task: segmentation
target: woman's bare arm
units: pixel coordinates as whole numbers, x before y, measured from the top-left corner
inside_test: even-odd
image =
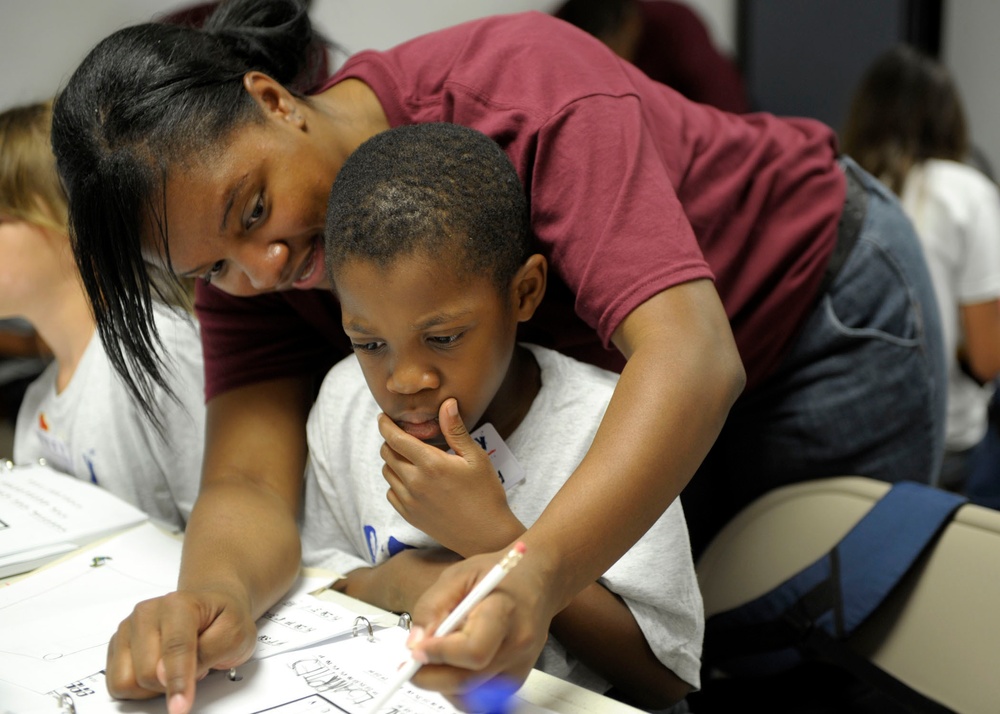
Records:
[[[990,381],[1000,374],[1000,299],[981,303],[961,305],[960,310],[964,336],[963,354],[972,372],[980,382],[985,383]]]
[[[193,703],[196,679],[209,670],[234,666],[252,655],[255,633],[255,620],[288,589],[299,569],[300,545],[296,521],[300,505],[306,454],[305,425],[312,399],[311,379],[283,379],[247,386],[216,397],[208,405],[205,455],[201,489],[186,531],[178,591],[140,604],[112,637],[108,657],[108,688],[115,697],[145,698],[166,692],[170,714],[187,714]]]

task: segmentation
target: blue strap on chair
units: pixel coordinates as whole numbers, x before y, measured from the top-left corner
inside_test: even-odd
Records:
[[[735,608],[712,616],[706,621],[704,662],[734,677],[759,677],[782,673],[806,659],[830,662],[846,669],[897,698],[908,701],[915,711],[948,711],[921,695],[845,646],[843,641],[874,612],[929,547],[966,499],[962,496],[913,482],[900,482],[893,486],[828,553],[764,595]]]

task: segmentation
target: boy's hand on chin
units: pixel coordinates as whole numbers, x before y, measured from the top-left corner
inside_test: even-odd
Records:
[[[499,550],[512,542],[526,530],[509,509],[503,487],[488,455],[470,436],[459,414],[456,400],[448,399],[440,407],[439,424],[446,441],[455,453],[451,454],[425,443],[406,433],[384,414],[379,416],[379,430],[385,441],[380,453],[385,463],[382,470],[389,488],[387,500],[407,522],[431,536],[445,547],[465,557],[478,553]]]

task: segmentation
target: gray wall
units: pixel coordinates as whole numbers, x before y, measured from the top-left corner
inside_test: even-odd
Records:
[[[0,65],[5,69],[0,83],[0,106],[37,100],[55,93],[90,47],[107,34],[120,27],[186,4],[185,0],[0,0]],[[551,10],[560,0],[315,0],[312,13],[318,26],[352,52],[367,47],[384,48],[418,34],[478,16],[529,9]],[[993,0],[946,0],[943,59],[955,75],[968,108],[975,142],[983,149],[991,163],[1000,170],[1000,93],[997,89],[997,71],[1000,67],[1000,49],[995,36],[1000,24],[1000,4]],[[868,56],[852,54],[850,47],[844,47],[839,67],[810,67],[810,75],[827,78],[800,90],[822,104],[831,123],[838,123],[838,105],[845,105],[844,90]],[[690,0],[690,4],[701,13],[720,48],[734,55],[736,46],[736,0]],[[867,0],[821,0],[853,9],[841,13],[842,21],[855,23],[859,37],[876,29],[879,15]],[[794,62],[767,68],[776,78],[794,66]],[[806,38],[803,28],[792,27],[789,31]],[[818,27],[815,34],[822,43],[825,29]],[[812,3],[818,0],[790,0],[794,3]]]
[[[968,112],[973,139],[992,165],[995,179],[1000,180],[1000,44],[997,39],[1000,28],[1000,4],[994,0],[953,0],[947,3],[942,46],[942,58],[956,79]]]
[[[743,0],[747,13],[744,67],[753,100],[758,108],[780,115],[808,116],[819,119],[838,131],[843,125],[852,94],[864,70],[885,49],[903,38],[901,18],[907,0]]]
[[[198,0],[0,0],[0,64],[4,69],[0,85],[0,107],[42,99],[55,93],[90,48],[106,35],[121,27],[148,20],[151,16],[191,4]],[[562,0],[314,0],[312,14],[317,25],[349,51],[371,48],[383,49],[414,36],[465,20],[491,14],[532,9],[549,11]],[[734,0],[695,0],[691,4],[699,9],[723,50],[732,52],[735,45]]]

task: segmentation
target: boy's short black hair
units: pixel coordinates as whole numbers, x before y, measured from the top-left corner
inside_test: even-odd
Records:
[[[326,270],[332,281],[335,269],[354,257],[386,267],[399,256],[422,252],[431,256],[448,256],[463,275],[489,276],[500,291],[505,289],[531,252],[527,202],[518,175],[505,153],[492,139],[475,130],[449,123],[429,123],[392,128],[367,140],[344,162],[329,197],[325,234]]]

